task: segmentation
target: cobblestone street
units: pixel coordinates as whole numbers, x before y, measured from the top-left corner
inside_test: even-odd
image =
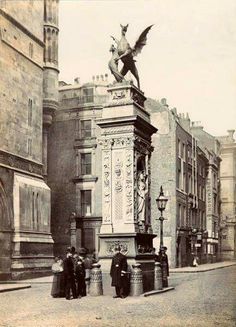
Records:
[[[202,326],[235,326],[236,320],[235,300],[236,294],[236,286],[235,282],[236,270],[236,266],[226,268],[202,273],[197,273],[171,274],[170,282],[171,286],[175,286],[175,290],[165,293],[148,297],[129,297],[125,299],[114,299],[110,296],[90,297],[75,300],[67,301],[63,298],[55,299],[51,298],[50,293],[51,283],[38,283],[32,284],[32,288],[0,294],[0,317],[0,327],[48,327],[103,326]]]

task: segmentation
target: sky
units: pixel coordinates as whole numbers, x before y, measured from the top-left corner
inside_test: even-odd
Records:
[[[140,78],[141,88],[145,95],[154,99],[166,98],[170,108],[176,107],[178,112],[188,112],[192,121],[201,121],[206,131],[216,136],[227,134],[227,129],[236,129],[236,0],[228,0],[124,0],[120,1],[112,0],[60,0],[59,19],[59,64],[60,74],[59,79],[72,84],[75,77],[79,77],[82,84],[92,81],[92,76],[108,73],[110,82],[114,80],[108,69],[108,62],[111,56],[109,49],[112,43],[111,34],[119,39],[121,34],[120,24],[129,24],[126,37],[132,47],[136,40],[147,26],[154,24],[148,35],[147,44],[136,58]]]

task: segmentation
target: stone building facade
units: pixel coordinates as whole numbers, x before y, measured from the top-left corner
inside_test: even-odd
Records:
[[[51,265],[53,253],[53,240],[51,235],[50,220],[51,197],[49,188],[43,179],[42,172],[43,167],[42,156],[43,145],[42,140],[43,119],[42,110],[43,99],[48,97],[42,86],[52,82],[52,76],[48,82],[44,70],[44,53],[49,48],[45,43],[45,36],[43,27],[47,9],[53,7],[54,15],[57,15],[58,0],[32,1],[28,0],[22,1],[7,1],[1,0],[0,5],[0,98],[0,183],[0,270],[1,278],[15,277],[30,271],[38,272],[42,270],[47,270]],[[54,94],[57,94],[57,79],[54,75],[53,86]]]
[[[101,149],[98,149],[98,140],[100,136],[100,129],[95,122],[101,117],[103,106],[107,98],[107,85],[108,87],[107,75],[95,76],[91,83],[80,84],[79,78],[75,78],[75,82],[72,86],[60,81],[59,90],[59,108],[55,115],[53,123],[49,131],[49,141],[48,145],[49,149],[48,166],[48,182],[52,191],[52,231],[55,244],[55,254],[63,254],[67,246],[72,245],[78,248],[82,247],[86,248],[91,252],[98,251],[98,233],[100,229],[102,218],[101,173],[102,175]]]
[[[146,106],[151,115],[151,123],[158,128],[158,132],[154,134],[152,139],[154,148],[151,164],[152,177],[151,186],[151,191],[152,199],[159,196],[160,185],[162,185],[166,196],[168,197],[167,207],[164,212],[164,216],[167,220],[164,221],[164,244],[167,246],[170,263],[172,267],[178,267],[190,265],[192,261],[193,254],[198,256],[200,262],[204,263],[207,259],[206,201],[206,180],[208,165],[208,160],[205,154],[198,145],[196,138],[187,131],[183,123],[181,124],[183,116],[177,115],[176,109],[169,110],[168,106],[165,99],[160,103],[150,99],[146,102]],[[152,211],[151,216],[153,220],[152,224],[155,233],[159,236],[160,232],[159,214],[156,204],[152,200]],[[159,249],[159,237],[154,240],[157,249]]]
[[[207,262],[214,262],[221,259],[221,255],[220,230],[220,192],[221,194],[220,185],[220,165],[221,161],[220,154],[220,144],[216,137],[211,135],[205,131],[199,122],[193,122],[190,127],[190,119],[188,125],[191,133],[198,141],[199,146],[203,149],[208,159],[209,163],[207,175],[206,196],[206,214],[208,238],[207,239]]]
[[[221,188],[221,222],[220,226],[221,236],[221,245],[222,259],[229,260],[235,259],[236,255],[236,143],[234,137],[234,130],[228,130],[228,135],[217,138],[219,139],[221,145],[220,150],[221,160],[220,180]]]

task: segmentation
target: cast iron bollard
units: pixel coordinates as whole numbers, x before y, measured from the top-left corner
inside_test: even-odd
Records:
[[[163,289],[162,276],[162,271],[160,262],[155,262],[154,275],[154,290],[161,290]]]
[[[130,288],[130,296],[138,296],[142,294],[143,292],[143,277],[141,268],[141,264],[137,263],[132,265],[133,269],[131,273]]]
[[[92,268],[91,272],[90,281],[89,294],[92,296],[96,296],[103,295],[102,275],[102,272],[100,268],[102,266],[98,263],[94,263],[93,265],[92,263]]]

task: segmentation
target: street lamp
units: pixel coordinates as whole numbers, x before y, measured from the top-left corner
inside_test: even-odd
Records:
[[[161,216],[159,217],[160,223],[160,251],[163,246],[163,224],[164,218],[162,212],[166,209],[166,205],[168,200],[164,195],[163,189],[161,185],[160,189],[160,193],[156,200],[157,205],[158,209],[161,213]]]

